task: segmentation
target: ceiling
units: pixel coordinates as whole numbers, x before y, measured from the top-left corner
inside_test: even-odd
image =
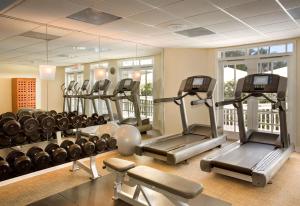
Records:
[[[45,33],[47,24],[47,29],[49,34],[58,36],[59,38],[49,41],[49,61],[57,65],[67,65],[113,58],[124,58],[154,54],[159,52],[159,48],[172,47],[214,48],[274,40],[300,36],[300,0],[25,0],[11,8],[3,11],[0,17],[0,62],[16,62],[24,64],[38,64],[45,61],[46,45],[45,40],[19,36],[25,32],[32,31]],[[114,15],[122,18],[113,22],[100,25],[96,25],[74,20],[67,17],[87,8],[92,8],[98,11]],[[175,32],[200,27],[213,31],[213,34],[193,37],[184,36]],[[99,34],[100,38],[100,55],[99,52]]]

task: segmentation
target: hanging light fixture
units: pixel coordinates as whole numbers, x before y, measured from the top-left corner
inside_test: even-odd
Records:
[[[47,90],[46,94],[47,102],[47,112],[48,110],[48,80],[54,80],[55,78],[56,70],[56,66],[52,65],[49,65],[48,60],[48,25],[46,25],[46,38],[45,36],[46,44],[46,64],[40,65],[39,66],[39,75],[41,80],[46,80],[47,85],[46,86],[46,90]]]
[[[98,45],[99,61],[99,65],[94,71],[94,75],[96,80],[98,81],[100,80],[104,80],[106,77],[106,69],[102,67],[100,61],[101,63],[101,51],[100,36],[98,36]]]

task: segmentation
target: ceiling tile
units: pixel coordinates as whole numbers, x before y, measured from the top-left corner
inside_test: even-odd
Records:
[[[177,2],[184,1],[182,0],[141,0],[144,2],[147,4],[148,4],[155,7],[159,7],[172,4]]]
[[[175,19],[174,16],[172,16],[165,12],[161,10],[157,9],[155,9],[145,12],[129,17],[128,18],[135,21],[146,24],[151,25],[155,25]]]
[[[17,36],[4,40],[0,41],[0,51],[8,51],[12,50],[26,46],[33,45],[31,44],[36,44],[42,42],[43,42],[43,40],[30,38],[21,36]]]
[[[176,19],[178,20],[174,20],[162,23],[158,25],[155,26],[169,31],[176,31],[183,30],[196,27],[197,25],[197,24],[181,19]]]
[[[187,18],[185,19],[196,24],[199,26],[204,26],[216,24],[229,21],[234,20],[233,18],[221,11],[213,11],[215,12],[211,12],[202,14]]]
[[[95,0],[93,4],[93,8],[97,9],[101,11],[105,12],[118,16],[122,17],[126,17],[134,15],[152,9],[152,7],[148,6],[145,4],[136,0],[109,0],[99,1]]]
[[[222,8],[227,8],[240,5],[243,4],[253,1],[256,1],[254,0],[208,0],[211,2]]]
[[[33,21],[37,21],[41,23],[48,23],[54,20],[68,16],[81,10],[87,7],[77,4],[73,3],[67,0],[37,0],[39,1],[33,0],[26,0],[18,6],[8,11],[6,14],[7,15],[19,18]]]
[[[0,40],[9,37],[13,36],[18,35],[31,30],[38,27],[39,25],[27,22],[19,21],[11,19],[5,18],[0,17]]]
[[[230,38],[241,38],[254,37],[261,36],[258,33],[253,30],[249,29],[243,29],[245,30],[241,30],[229,32],[222,33],[222,35],[223,35]]]
[[[254,1],[244,4],[237,6],[231,7],[226,9],[229,13],[239,18],[243,18],[255,16],[264,14],[269,13],[275,11],[281,10],[280,6],[273,0],[257,0],[259,1]]]
[[[131,20],[123,19],[110,23],[99,27],[105,29],[109,29],[117,31],[128,32],[140,34],[145,34],[150,35],[154,33],[158,33],[162,31],[161,30],[157,28],[150,26],[145,25],[130,21]]]
[[[218,10],[206,1],[204,0],[186,0],[184,1],[180,1],[176,3],[169,5],[161,7],[164,10],[171,13],[176,16],[186,18],[184,17],[188,17],[193,16],[197,14],[204,13],[216,10]]]
[[[256,27],[258,30],[262,31],[262,32],[267,34],[268,33],[287,30],[293,29],[297,29],[298,27],[294,22],[290,20],[290,21],[278,23],[276,24],[265,25]]]
[[[85,31],[90,28],[93,28],[94,26],[94,25],[79,21],[73,20],[74,19],[65,18],[61,18],[63,19],[59,19],[50,23],[51,25],[68,29],[71,29],[79,31]]]
[[[23,48],[19,48],[15,51],[25,54],[24,53],[26,54],[27,53],[35,53],[33,52],[38,53],[40,52],[45,53],[46,51],[46,44],[43,40],[43,42],[36,44],[28,46],[22,47]]]
[[[296,7],[300,7],[300,1],[298,0],[280,0],[281,4],[287,9],[296,8]]]
[[[23,55],[22,53],[15,51],[11,51],[13,52],[8,52],[0,53],[0,60],[3,61],[3,60],[17,57]]]
[[[49,26],[47,28],[47,33],[51,35],[59,36],[59,37],[67,35],[71,33],[72,33],[72,31],[65,29],[58,28]],[[42,33],[46,33],[46,28],[45,26],[41,26],[37,28],[32,30],[32,31]]]
[[[258,26],[270,24],[276,23],[283,22],[290,20],[290,19],[286,13],[284,11],[280,10],[278,11],[277,11],[261,15],[245,18],[242,19],[243,21],[252,26]]]
[[[247,27],[243,24],[237,21],[229,21],[227,22],[220,23],[218,24],[210,25],[206,26],[206,28],[216,33],[228,32],[232,31],[239,30],[247,29],[249,27]]]

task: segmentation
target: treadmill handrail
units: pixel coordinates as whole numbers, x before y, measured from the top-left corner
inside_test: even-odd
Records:
[[[234,104],[240,101],[236,99],[227,99],[229,100],[220,101],[215,103],[216,107],[221,107],[227,105]]]
[[[200,100],[195,100],[191,101],[191,105],[195,105],[204,104],[207,102],[207,99],[198,99]]]
[[[186,94],[175,97],[162,98],[154,99],[154,101],[152,102],[157,103],[171,102],[175,102],[176,104],[176,101],[182,99],[188,95],[191,95],[188,93],[184,93]]]

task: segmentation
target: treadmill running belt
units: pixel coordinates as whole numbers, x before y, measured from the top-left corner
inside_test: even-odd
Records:
[[[246,143],[237,148],[232,151],[225,154],[212,161],[212,166],[236,172],[248,175],[252,175],[252,168],[256,166],[263,158],[275,149],[275,145],[271,145],[256,143]]]
[[[205,139],[206,139],[206,137],[198,135],[188,134],[189,135],[178,136],[170,138],[167,138],[163,140],[147,145],[143,147],[143,150],[146,151],[161,155],[167,155],[167,152],[177,149],[184,146],[198,142],[200,142]]]

